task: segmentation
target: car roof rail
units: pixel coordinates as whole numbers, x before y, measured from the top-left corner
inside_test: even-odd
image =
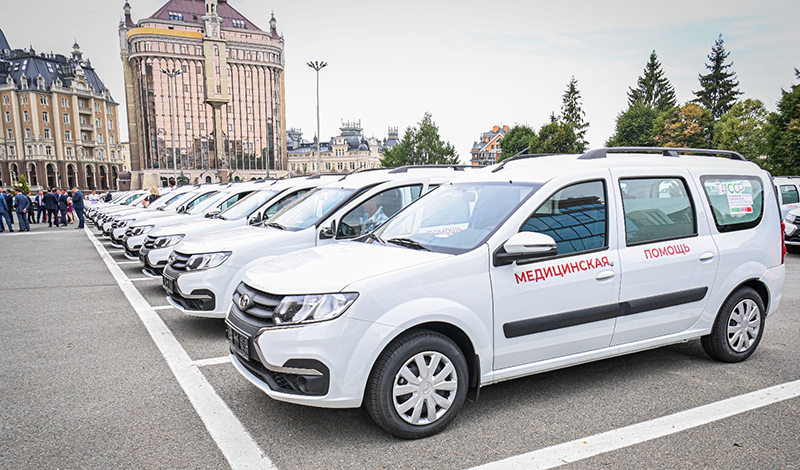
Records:
[[[463,171],[467,168],[473,168],[473,165],[467,165],[455,164],[451,165],[445,164],[433,164],[431,165],[407,165],[398,167],[391,169],[390,174],[403,173],[407,172],[411,169],[431,169],[438,168],[449,169],[453,169],[457,171]]]
[[[323,176],[340,176],[350,174],[348,173],[320,173],[322,174],[317,174],[306,176],[304,176],[308,179],[319,179]]]
[[[492,174],[503,169],[506,163],[525,159],[536,158],[556,155],[558,154],[523,154],[519,153],[503,160],[500,163],[496,168],[492,170]],[[523,149],[524,152],[530,148]]]
[[[722,155],[727,156],[734,160],[748,161],[747,159],[738,152],[726,150],[708,149],[681,148],[661,147],[610,147],[608,148],[600,148],[591,150],[581,155],[578,159],[586,160],[606,158],[608,153],[660,153],[666,157],[679,157],[683,154],[696,154],[706,156],[717,156]]]

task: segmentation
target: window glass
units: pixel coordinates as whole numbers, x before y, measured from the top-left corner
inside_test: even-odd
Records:
[[[763,186],[760,179],[755,177],[735,176],[706,176],[701,178],[705,192],[708,198],[718,230],[722,232],[741,230],[757,226],[761,219],[763,211]]]
[[[273,190],[261,190],[252,193],[240,199],[234,204],[230,204],[220,215],[221,218],[228,220],[236,220],[249,215],[255,210],[274,196],[277,192]]]
[[[269,206],[264,213],[263,220],[268,220],[278,212],[287,207],[311,190],[309,189],[303,189],[292,194]]]
[[[796,203],[800,202],[800,197],[798,194],[797,186],[793,185],[781,185],[780,188],[781,198],[782,204],[787,204]]]
[[[244,192],[233,195],[225,200],[217,206],[217,210],[224,211],[232,206],[236,203],[244,198],[252,192]]]
[[[572,185],[560,190],[535,211],[520,231],[538,232],[551,236],[557,243],[559,255],[574,253],[602,248],[607,246],[606,235],[606,208],[605,185],[604,181],[593,181]]]
[[[357,237],[370,232],[400,210],[418,198],[421,193],[422,185],[415,185],[386,190],[371,197],[344,216],[340,222],[337,233],[337,238],[350,238]]]
[[[409,246],[408,240],[433,251],[457,254],[471,250],[484,243],[499,226],[532,194],[541,186],[537,184],[499,183],[464,183],[462,184],[445,184],[424,197],[378,229],[375,233],[387,243],[391,244],[393,239],[397,239],[400,246]]]
[[[187,212],[193,208],[213,195],[217,193],[215,190],[214,192],[212,192],[206,193],[197,197],[193,200],[186,204],[186,210]]]
[[[337,188],[323,188],[309,193],[295,204],[276,214],[270,223],[276,223],[290,230],[302,230],[310,227],[316,224],[329,214],[330,211],[336,207],[354,193],[355,189]]]
[[[690,236],[697,234],[694,208],[684,181],[678,178],[645,178],[641,179],[621,179],[620,184],[625,217],[626,239],[627,245],[631,245]]]

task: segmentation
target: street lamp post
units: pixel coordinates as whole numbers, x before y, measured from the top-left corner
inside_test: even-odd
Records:
[[[319,97],[319,71],[323,68],[329,64],[326,62],[315,61],[311,62],[311,61],[306,64],[312,68],[316,70],[316,87],[317,109],[317,151],[316,160],[317,170],[317,174],[321,174],[321,159],[320,146],[321,142],[320,129]]]
[[[175,124],[175,112],[173,103],[175,94],[173,85],[175,81],[175,77],[181,74],[181,70],[176,68],[168,69],[161,68],[160,71],[169,77],[170,89],[170,108],[172,128],[172,138],[173,160],[173,177],[177,186],[177,164],[175,140],[176,129]]]

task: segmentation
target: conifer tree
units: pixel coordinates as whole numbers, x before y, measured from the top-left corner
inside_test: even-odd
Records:
[[[677,103],[674,89],[669,80],[667,79],[659,61],[655,50],[653,50],[645,67],[642,75],[638,77],[636,88],[629,88],[628,95],[629,106],[631,106],[636,102],[640,102],[645,105],[658,111],[663,112],[675,107]]]
[[[700,74],[699,79],[701,90],[693,92],[697,97],[694,101],[699,103],[711,112],[714,120],[718,120],[721,116],[728,112],[737,100],[738,96],[742,94],[738,89],[739,82],[737,81],[735,72],[728,71],[734,63],[724,64],[730,53],[725,51],[724,42],[720,33],[708,58],[710,62],[705,64],[710,73],[704,75]]]
[[[577,87],[577,81],[573,75],[563,96],[563,102],[561,110],[561,121],[572,126],[577,142],[577,152],[584,152],[588,144],[585,139],[585,134],[590,124],[584,120],[585,116],[580,99],[580,92]]]
[[[788,175],[797,174],[800,163],[800,83],[791,86],[790,90],[782,90],[780,99],[777,104],[777,111],[770,114],[769,119],[770,128],[768,129],[767,142],[768,160],[772,173],[779,175]],[[800,70],[795,69],[796,78],[800,81]]]

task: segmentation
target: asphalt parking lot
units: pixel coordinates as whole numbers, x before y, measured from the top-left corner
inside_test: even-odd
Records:
[[[477,402],[467,404],[453,424],[441,434],[419,441],[400,441],[382,432],[363,409],[345,410],[316,409],[273,401],[246,381],[228,364],[223,321],[188,317],[168,305],[160,281],[144,277],[137,261],[130,261],[95,231],[49,228],[38,225],[26,234],[0,234],[0,265],[4,274],[0,287],[0,377],[0,461],[4,468],[391,468],[547,468],[539,457],[556,446],[571,442],[555,460],[566,468],[737,468],[800,469],[800,401],[796,392],[800,375],[800,322],[796,321],[800,298],[800,255],[787,256],[787,277],[779,313],[767,320],[764,336],[757,352],[742,364],[723,364],[707,358],[698,340],[484,387]],[[625,439],[625,428],[639,437],[660,425],[657,437],[582,453],[597,442]],[[762,403],[767,388],[779,386],[796,391],[784,398]],[[690,424],[677,433],[658,419]]]

